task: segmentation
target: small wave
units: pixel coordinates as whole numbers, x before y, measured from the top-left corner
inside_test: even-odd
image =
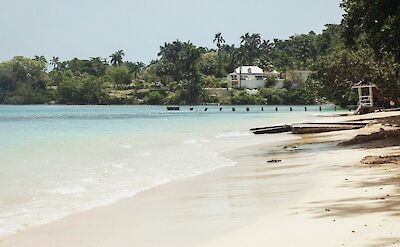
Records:
[[[94,183],[98,181],[93,177],[88,177],[86,178],[81,179],[82,182],[87,183]]]
[[[127,145],[121,145],[121,148],[126,149],[132,149],[132,147],[133,146],[129,145],[125,144]]]
[[[87,191],[86,190],[83,186],[76,185],[72,185],[74,186],[65,187],[61,187],[49,190],[48,191],[49,193],[54,194],[67,195],[72,194],[76,194],[78,195],[83,193]]]
[[[223,138],[236,137],[247,136],[251,135],[251,133],[243,132],[224,132],[226,133],[222,133],[215,136],[215,138]]]
[[[211,141],[207,139],[206,139],[187,139],[189,140],[185,140],[183,144],[192,144],[207,143]]]
[[[127,164],[125,163],[114,163],[109,165],[111,166],[111,167],[120,169],[125,167]]]
[[[146,157],[151,156],[151,153],[149,152],[145,152],[141,153],[137,153],[136,156],[142,157]]]

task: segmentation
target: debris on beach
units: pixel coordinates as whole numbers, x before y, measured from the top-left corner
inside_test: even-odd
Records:
[[[278,163],[282,161],[283,160],[275,159],[271,159],[273,160],[268,160],[267,163]]]
[[[296,145],[287,145],[289,146],[284,146],[283,149],[296,149],[299,147]]]

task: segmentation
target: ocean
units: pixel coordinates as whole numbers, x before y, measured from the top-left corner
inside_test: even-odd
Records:
[[[304,112],[304,106],[295,106],[291,112],[288,106],[279,106],[279,111],[275,113],[275,106],[195,106],[193,111],[189,111],[189,106],[182,106],[180,111],[167,111],[166,106],[67,106],[57,105],[11,106],[1,105],[0,110],[0,237],[26,228],[56,220],[73,213],[112,203],[164,183],[177,179],[193,176],[223,167],[235,165],[235,161],[223,156],[224,152],[243,147],[295,138],[288,134],[268,135],[253,135],[248,128],[263,126],[315,120],[318,115],[331,113],[334,106],[323,106],[323,112],[319,112],[319,106],[307,106],[308,112]]]

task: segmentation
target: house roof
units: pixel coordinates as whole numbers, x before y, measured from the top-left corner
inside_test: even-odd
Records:
[[[260,68],[256,66],[241,66],[235,69],[235,73],[240,74],[238,73],[247,74],[262,74],[263,72],[264,71]]]

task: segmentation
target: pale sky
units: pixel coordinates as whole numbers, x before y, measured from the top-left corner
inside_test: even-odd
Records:
[[[157,54],[161,45],[179,39],[183,41],[190,41],[197,45],[214,47],[213,40],[215,33],[221,32],[227,43],[237,45],[240,41],[239,37],[247,32],[254,33],[260,33],[264,39],[280,38],[285,39],[294,34],[307,33],[312,30],[320,34],[326,23],[339,23],[343,13],[339,6],[340,0],[167,0],[15,0],[0,0],[0,61],[11,59],[14,55],[22,55],[26,56],[43,55],[47,57],[58,56],[62,61],[76,57],[83,59],[99,56],[107,57],[112,53],[120,49],[124,50],[126,54],[125,60],[147,62],[157,58]]]

